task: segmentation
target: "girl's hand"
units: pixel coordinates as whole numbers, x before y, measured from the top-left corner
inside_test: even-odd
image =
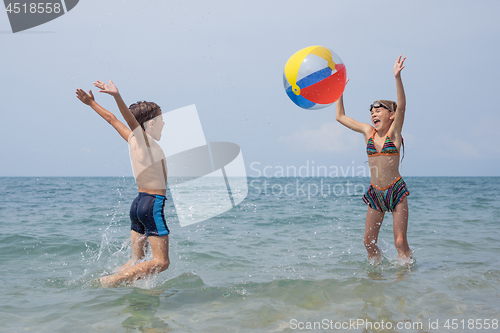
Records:
[[[394,74],[396,77],[399,76],[402,70],[405,66],[404,67],[404,62],[406,59],[406,57],[405,57],[402,59],[401,60],[402,56],[400,55],[396,62],[394,66]]]
[[[97,88],[101,89],[99,92],[107,93],[113,96],[119,95],[118,89],[117,88],[110,79],[110,83],[109,85],[105,83],[98,80],[96,81],[98,82],[94,82],[94,84]]]
[[[77,98],[85,104],[90,106],[93,101],[94,101],[94,97],[92,92],[90,89],[88,94],[84,91],[81,89],[77,89],[76,92]]]

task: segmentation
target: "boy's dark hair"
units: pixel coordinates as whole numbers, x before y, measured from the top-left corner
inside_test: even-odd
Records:
[[[159,106],[154,102],[138,101],[139,102],[129,105],[129,109],[135,117],[138,122],[141,126],[144,131],[145,129],[144,123],[160,115],[161,115],[161,110]]]

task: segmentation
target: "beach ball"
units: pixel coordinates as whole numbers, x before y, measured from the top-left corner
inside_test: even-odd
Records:
[[[346,68],[340,57],[328,48],[321,46],[311,46],[300,50],[291,56],[285,65],[283,78],[285,90],[290,99],[298,106],[305,109],[318,109],[326,107],[332,104],[339,99],[344,90],[346,82]]]

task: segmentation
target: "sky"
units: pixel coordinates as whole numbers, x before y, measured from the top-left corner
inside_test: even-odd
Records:
[[[407,57],[402,75],[407,101],[404,129],[405,153],[400,171],[403,176],[500,176],[500,147],[497,136],[500,120],[497,96],[500,90],[500,70],[496,62],[500,49],[500,3],[496,1],[245,1],[170,1],[82,0],[68,13],[52,21],[22,32],[12,33],[6,12],[0,12],[0,45],[2,52],[0,68],[0,86],[2,126],[0,133],[0,176],[133,176],[126,142],[99,116],[75,97],[75,89],[93,90],[98,102],[121,118],[112,97],[97,92],[92,82],[113,80],[127,104],[142,100],[157,102],[165,113],[195,103],[207,142],[233,142],[240,146],[248,176],[272,176],[289,167],[306,167],[311,176],[314,168],[368,171],[366,151],[362,135],[351,131],[335,121],[335,106],[317,110],[303,110],[290,101],[283,88],[283,69],[288,58],[297,51],[310,45],[323,45],[334,51],[345,63],[349,81],[344,94],[346,114],[356,120],[369,123],[369,105],[376,99],[397,99],[393,66],[399,55]]]

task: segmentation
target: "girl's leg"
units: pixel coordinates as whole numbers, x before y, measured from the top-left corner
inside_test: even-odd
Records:
[[[393,212],[393,223],[394,243],[396,248],[398,252],[398,256],[400,259],[407,260],[411,259],[412,253],[408,245],[407,238],[407,231],[409,211],[408,210],[408,204],[406,196],[398,203]]]
[[[366,218],[364,242],[365,247],[368,253],[368,257],[370,260],[374,260],[378,261],[382,259],[382,255],[380,250],[377,245],[378,236],[384,217],[384,212],[381,212],[370,207],[368,207]]]

